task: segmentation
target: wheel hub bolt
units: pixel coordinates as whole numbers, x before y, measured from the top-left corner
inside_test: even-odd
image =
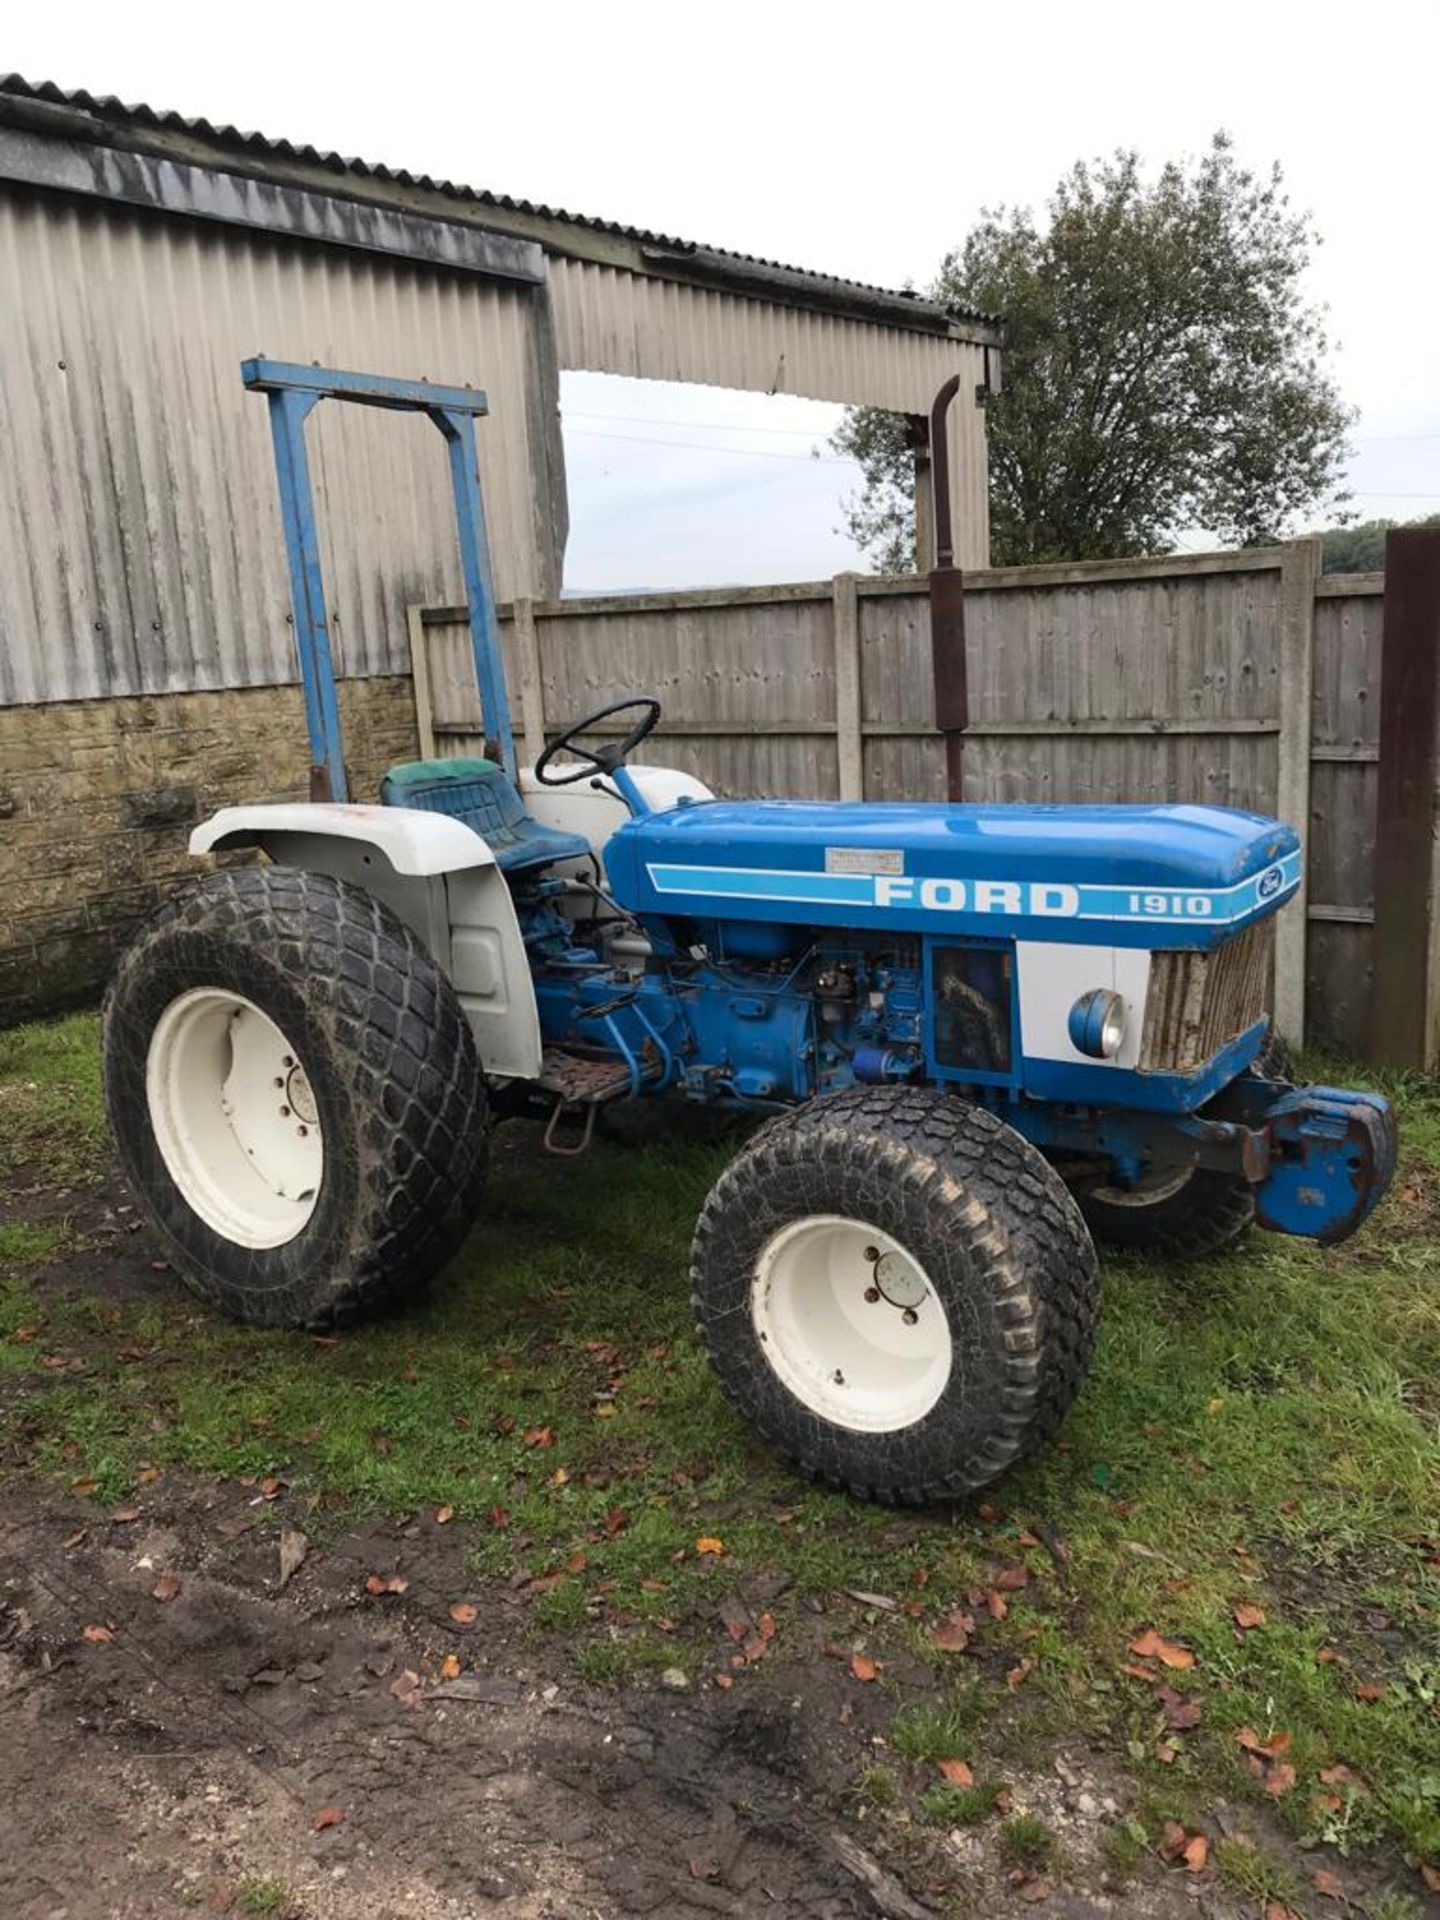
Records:
[[[867,1246],[864,1250],[863,1256],[866,1261],[873,1264],[877,1263],[881,1257],[879,1249],[873,1246]]]
[[[913,1325],[917,1323],[918,1319],[918,1314],[914,1309],[910,1308],[903,1309],[902,1318],[903,1323],[907,1325]]]
[[[882,1297],[879,1288],[873,1285],[866,1288],[863,1296],[866,1302],[871,1304],[878,1303]]]

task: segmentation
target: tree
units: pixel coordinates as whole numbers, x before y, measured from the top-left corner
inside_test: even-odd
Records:
[[[942,266],[930,296],[961,308],[1001,314],[1004,327],[1004,390],[988,406],[992,553],[1000,565],[1164,551],[1185,527],[1204,527],[1224,544],[1255,544],[1275,537],[1300,514],[1336,493],[1350,416],[1323,364],[1327,344],[1320,314],[1304,297],[1301,283],[1316,240],[1309,217],[1289,211],[1278,167],[1262,178],[1236,164],[1228,137],[1219,133],[1198,162],[1168,164],[1149,182],[1132,150],[1075,165],[1056,187],[1043,222],[1023,208],[991,209]],[[861,463],[863,491],[845,504],[848,529],[874,562],[887,569],[914,565],[912,426],[904,417],[860,408],[848,414],[833,443]]]
[[[1357,573],[1383,570],[1386,533],[1392,528],[1403,525],[1423,527],[1440,525],[1440,513],[1419,517],[1407,522],[1381,518],[1346,527],[1328,529],[1321,533],[1324,573]]]

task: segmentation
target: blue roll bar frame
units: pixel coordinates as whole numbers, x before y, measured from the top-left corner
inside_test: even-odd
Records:
[[[307,418],[321,399],[331,398],[389,410],[424,413],[440,431],[447,443],[458,539],[485,738],[513,780],[517,770],[477,460],[474,420],[488,413],[487,395],[478,390],[280,362],[258,357],[242,362],[241,375],[246,389],[267,395],[291,588],[293,616],[311,750],[311,800],[344,802],[348,796],[340,719],[305,434]]]

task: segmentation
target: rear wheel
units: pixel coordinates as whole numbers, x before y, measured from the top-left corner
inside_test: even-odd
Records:
[[[315,1326],[343,1323],[417,1290],[458,1246],[474,1216],[485,1171],[488,1125],[485,1089],[470,1030],[451,988],[410,932],[370,895],[326,876],[272,866],[214,873],[162,906],[125,949],[105,1001],[103,1052],[107,1107],[125,1173],[192,1290],[234,1318],[260,1326]]]
[[[1055,1429],[1078,1389],[1092,1348],[1100,1296],[1093,1249],[1080,1216],[1059,1178],[1035,1150],[992,1115],[932,1090],[858,1088],[818,1100],[765,1126],[714,1187],[698,1223],[692,1258],[692,1298],[699,1331],[726,1394],[766,1441],[807,1474],[863,1497],[909,1505],[956,1497],[982,1486]]]
[[[1252,1224],[1256,1213],[1253,1191],[1246,1181],[1214,1171],[1161,1165],[1150,1169],[1136,1185],[1126,1188],[1093,1177],[1074,1186],[1075,1197],[1096,1239],[1104,1244],[1155,1253],[1172,1259],[1206,1258],[1234,1244]],[[1288,1045],[1271,1023],[1261,1048],[1247,1072],[1266,1080],[1292,1080],[1293,1066]]]
[[[1105,1183],[1102,1179],[1077,1186],[1074,1197],[1096,1240],[1113,1246],[1151,1252],[1177,1260],[1213,1256],[1239,1239],[1252,1223],[1256,1212],[1253,1191],[1247,1182],[1227,1174],[1188,1167],[1157,1167],[1150,1170],[1136,1185],[1127,1188]]]

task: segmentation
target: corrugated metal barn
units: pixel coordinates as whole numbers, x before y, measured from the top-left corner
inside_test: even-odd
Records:
[[[950,372],[966,374],[956,418],[956,517],[962,563],[988,558],[983,412],[972,401],[996,327],[920,301],[169,115],[11,79],[0,82],[0,275],[6,288],[0,390],[8,457],[0,474],[0,703],[265,684],[293,678],[287,595],[265,411],[241,391],[237,365],[249,353],[484,387],[492,409],[478,436],[500,595],[557,592],[567,527],[558,372],[578,369],[870,404],[920,416]],[[428,425],[328,408],[311,427],[341,665],[351,675],[404,670],[406,601],[453,599],[458,591],[445,472]]]
[[[557,594],[568,528],[559,375],[567,368],[873,405],[921,417],[950,374],[962,376],[951,439],[958,559],[982,565],[989,552],[984,415],[975,397],[1000,340],[995,323],[917,299],[102,98],[0,79],[0,691],[0,1020],[93,991],[123,930],[185,869],[184,827],[226,800],[305,791],[306,759],[268,420],[238,379],[249,354],[483,387],[491,407],[477,437],[500,598]],[[355,791],[371,792],[385,764],[417,750],[406,605],[454,603],[461,591],[445,462],[427,421],[323,407],[308,431]]]

